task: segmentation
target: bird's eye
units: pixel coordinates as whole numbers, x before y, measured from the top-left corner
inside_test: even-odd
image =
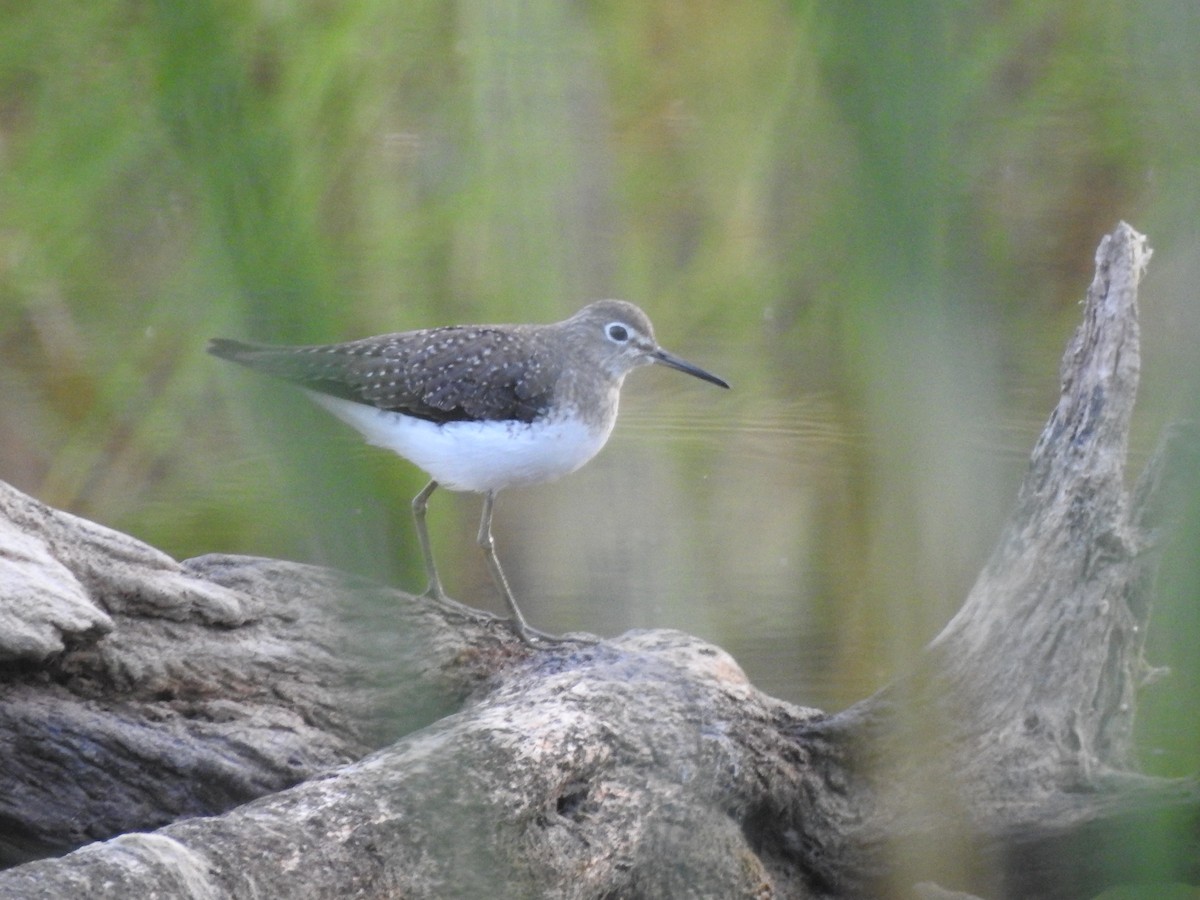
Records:
[[[628,329],[623,325],[619,323],[612,323],[607,326],[606,331],[609,338],[615,342],[619,343],[623,343],[627,341],[629,337]]]

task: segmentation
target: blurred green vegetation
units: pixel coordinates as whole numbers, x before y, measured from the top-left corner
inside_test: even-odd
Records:
[[[49,2],[0,5],[0,476],[45,501],[133,533],[179,556],[226,550],[310,559],[417,586],[420,569],[406,514],[421,474],[344,436],[297,398],[224,369],[201,349],[210,334],[311,343],[456,321],[553,320],[602,295],[633,298],[652,314],[664,344],[732,379],[730,399],[694,396],[663,378],[639,394],[629,434],[674,433],[654,446],[712,482],[685,488],[689,527],[678,605],[641,623],[700,628],[733,648],[759,682],[786,694],[840,706],[891,677],[948,618],[982,562],[1055,392],[1058,355],[1074,325],[1098,239],[1122,218],[1148,234],[1156,253],[1144,298],[1146,379],[1132,466],[1140,466],[1165,421],[1194,411],[1200,160],[1200,13],[1190,0],[1163,2],[914,4],[601,2],[500,5],[481,2],[294,2]],[[1169,773],[1194,770],[1200,762],[1195,553],[1179,552],[1152,639],[1153,662],[1170,662],[1176,674],[1146,696],[1146,762]],[[473,505],[433,523],[440,552],[467,562]],[[816,682],[773,676],[774,660],[800,652]],[[741,635],[759,618],[787,644],[754,647]],[[732,586],[720,581],[735,550],[749,554]],[[778,558],[780,581],[755,580]]]

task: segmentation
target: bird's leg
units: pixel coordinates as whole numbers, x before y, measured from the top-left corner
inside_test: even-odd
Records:
[[[506,601],[511,614],[511,626],[521,640],[528,645],[537,647],[539,642],[556,643],[595,644],[595,640],[587,637],[561,636],[550,635],[529,626],[519,608],[496,555],[491,530],[492,515],[496,494],[495,490],[484,494],[483,509],[478,536],[478,544],[483,549],[489,570],[494,582]]]
[[[513,629],[524,642],[531,645],[535,644],[535,635],[526,622],[518,606],[496,555],[491,530],[491,524],[496,491],[488,491],[484,496],[483,508],[478,536],[478,544],[483,550],[488,567],[494,582],[509,607]]]
[[[426,512],[428,499],[438,486],[437,480],[431,480],[412,501],[412,509],[420,547],[429,583],[425,595],[440,600],[446,597],[434,560],[426,524]]]

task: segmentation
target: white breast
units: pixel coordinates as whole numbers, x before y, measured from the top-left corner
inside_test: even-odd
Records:
[[[615,413],[594,429],[574,419],[545,420],[528,424],[517,422],[451,422],[440,424],[314,392],[306,391],[314,401],[363,434],[369,443],[393,451],[419,466],[442,486],[452,490],[484,492],[554,480],[581,467],[605,445],[615,423]]]

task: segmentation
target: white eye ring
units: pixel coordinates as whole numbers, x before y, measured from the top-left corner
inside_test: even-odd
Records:
[[[608,339],[616,343],[626,343],[630,337],[630,332],[626,325],[620,322],[613,322],[605,326],[605,333]]]

